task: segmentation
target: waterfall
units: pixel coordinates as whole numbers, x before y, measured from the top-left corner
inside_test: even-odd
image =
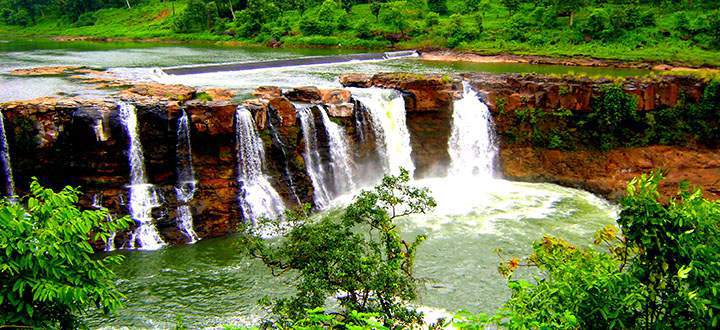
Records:
[[[189,240],[190,245],[197,241],[198,237],[193,228],[193,220],[189,202],[194,196],[196,185],[195,175],[192,163],[192,155],[189,124],[187,113],[183,109],[182,116],[178,119],[176,153],[177,155],[177,182],[175,188],[178,204],[176,214],[178,228]]]
[[[13,178],[9,152],[9,146],[6,135],[4,123],[4,116],[2,112],[0,112],[0,160],[2,163],[2,167],[4,175],[5,180],[6,196],[14,196],[15,192],[14,180]]]
[[[292,174],[289,167],[289,158],[287,154],[287,147],[276,127],[279,123],[280,119],[275,109],[270,106],[268,108],[268,113],[267,124],[271,134],[272,142],[272,147],[271,151],[274,152],[281,161],[283,166],[283,175],[285,179],[291,195],[298,205],[302,205],[302,203],[297,195],[296,188]]]
[[[111,232],[107,240],[105,248],[105,252],[110,252],[115,250],[115,244],[116,232]],[[103,208],[102,203],[102,196],[97,194],[93,194],[91,201],[91,207],[96,210],[99,210]],[[113,221],[112,215],[107,215],[106,221],[110,222]]]
[[[344,129],[339,125],[331,121],[324,107],[318,106],[314,107],[307,107],[299,111],[299,115],[304,139],[306,168],[314,189],[314,201],[317,208],[321,209],[326,207],[332,199],[342,194],[353,190],[356,186],[353,180],[353,173],[347,138]],[[329,158],[323,159],[319,145],[321,137],[326,137]],[[324,135],[320,134],[316,126],[316,120],[313,109],[319,112],[322,125],[324,129]]]
[[[313,195],[315,206],[319,209],[324,209],[332,198],[328,188],[329,182],[328,168],[324,167],[325,163],[321,160],[320,149],[318,146],[317,130],[314,116],[312,112],[313,107],[306,107],[298,112],[301,123],[305,148],[304,158],[307,172],[311,180],[314,190]]]
[[[130,175],[129,196],[128,201],[130,214],[132,218],[138,226],[131,235],[129,247],[135,248],[139,242],[139,248],[149,250],[159,249],[165,244],[159,235],[153,223],[152,212],[153,208],[160,206],[158,194],[154,186],[147,182],[142,145],[139,136],[139,132],[136,109],[133,105],[123,102],[118,102],[119,112],[120,119],[127,133],[129,140],[129,146],[128,155],[130,166]]]
[[[335,193],[337,195],[354,190],[356,186],[353,180],[353,173],[347,135],[344,129],[339,125],[331,121],[324,107],[319,107],[322,120],[328,138],[330,155],[331,161],[330,165],[333,172]]]
[[[236,141],[238,164],[238,173],[239,199],[244,218],[253,221],[260,217],[277,218],[282,217],[285,207],[279,195],[271,185],[262,171],[264,159],[264,150],[263,143],[256,129],[252,115],[245,107],[239,106],[236,111]]]
[[[361,89],[353,88],[352,93],[365,107],[369,112],[372,124],[373,132],[376,138],[386,172],[397,174],[400,168],[404,168],[409,171],[412,178],[415,168],[411,155],[410,135],[406,123],[406,113],[404,100],[402,96],[398,91],[392,90],[373,88]]]
[[[449,152],[451,159],[449,174],[453,176],[473,176],[491,179],[494,175],[495,166],[498,150],[490,111],[487,106],[479,99],[476,91],[467,83],[463,81],[463,98],[454,102],[453,109],[452,131],[449,141]]]

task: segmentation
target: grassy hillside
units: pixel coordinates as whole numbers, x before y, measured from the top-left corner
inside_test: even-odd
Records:
[[[181,0],[174,2],[151,1],[129,9],[123,7],[102,9],[81,15],[75,21],[58,14],[47,14],[28,26],[0,26],[0,33],[13,33],[23,36],[85,36],[101,38],[118,38],[223,41],[291,46],[309,46],[382,49],[393,48],[450,48],[487,54],[509,53],[522,55],[577,56],[634,61],[646,61],[703,66],[720,66],[719,33],[713,24],[717,9],[699,6],[687,9],[681,5],[674,6],[597,4],[584,7],[574,14],[574,24],[570,27],[568,15],[531,2],[523,5],[511,15],[507,8],[498,2],[479,2],[483,5],[475,10],[468,8],[470,1],[447,0],[447,11],[439,15],[429,11],[426,5],[412,5],[415,1],[393,1],[383,4],[378,16],[374,16],[371,4],[356,4],[347,13],[333,0],[305,10],[282,10],[267,4],[257,5],[270,7],[235,10],[235,20],[211,1],[207,8],[204,0]]]

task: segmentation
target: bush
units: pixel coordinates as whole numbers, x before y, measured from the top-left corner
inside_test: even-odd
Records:
[[[92,26],[96,24],[97,18],[95,12],[89,12],[83,14],[79,16],[77,21],[75,22],[75,26],[81,27],[86,26]]]
[[[601,96],[593,98],[592,107],[592,112],[588,115],[587,120],[582,125],[596,142],[598,147],[603,150],[608,150],[614,147],[621,146],[629,146],[634,145],[637,141],[638,132],[641,132],[644,128],[640,121],[637,109],[637,100],[636,96],[625,93],[620,84],[609,84],[601,87]]]
[[[240,245],[273,269],[274,274],[294,270],[298,277],[295,286],[297,293],[293,298],[276,300],[272,309],[277,318],[271,322],[281,328],[296,325],[298,321],[310,317],[307,312],[324,307],[327,298],[337,297],[341,308],[331,319],[348,322],[355,312],[376,314],[386,326],[407,326],[421,322],[421,315],[403,302],[416,299],[416,280],[413,276],[414,257],[418,245],[426,238],[422,235],[409,242],[401,239],[394,222],[396,218],[416,213],[425,213],[436,205],[428,190],[409,186],[409,172],[402,170],[400,176],[386,176],[374,190],[361,192],[340,216],[327,215],[317,220],[307,218],[308,206],[300,212],[288,214],[292,228],[278,241],[266,241],[261,238],[262,229],[249,228]]]
[[[345,20],[346,12],[340,7],[336,1],[330,0],[325,0],[321,6],[307,11],[303,16],[303,18],[300,23],[300,29],[304,35],[318,35],[329,36],[336,33]]]
[[[79,191],[68,186],[58,193],[42,187],[34,178],[30,185],[30,195],[23,198],[18,202],[8,199],[0,200],[0,246],[2,250],[0,257],[0,324],[45,328],[71,328],[77,325],[77,315],[91,306],[99,307],[108,313],[120,306],[121,294],[114,285],[115,275],[107,266],[119,264],[123,256],[96,257],[88,239],[106,241],[111,232],[126,229],[130,221],[128,216],[110,222],[108,210],[81,211],[75,205],[78,201]]]
[[[206,4],[201,0],[190,0],[185,10],[175,19],[173,27],[175,32],[186,33],[209,31],[218,23],[219,18],[215,2],[210,2]]]

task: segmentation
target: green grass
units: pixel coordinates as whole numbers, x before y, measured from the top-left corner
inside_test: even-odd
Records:
[[[498,3],[492,3],[482,8],[484,31],[477,40],[466,41],[457,46],[458,50],[490,55],[501,54],[534,55],[556,57],[584,57],[610,60],[654,62],[694,66],[720,66],[720,52],[702,48],[692,41],[687,41],[674,34],[669,34],[675,23],[675,11],[646,6],[641,9],[656,11],[656,26],[635,29],[609,42],[593,41],[577,41],[583,37],[567,27],[567,17],[557,18],[557,26],[532,34],[530,39],[523,42],[510,39],[507,34],[510,18],[506,9]],[[96,25],[79,27],[63,19],[50,17],[40,20],[37,25],[23,28],[0,26],[0,33],[21,36],[85,36],[93,38],[172,40],[185,41],[236,42],[240,45],[253,44],[264,44],[270,39],[267,35],[252,39],[235,38],[222,34],[214,34],[209,32],[182,34],[172,31],[173,19],[185,9],[185,2],[177,1],[173,6],[173,2],[153,2],[127,9],[123,8],[102,9],[96,12]],[[368,4],[355,5],[344,21],[347,28],[330,36],[303,35],[298,26],[301,18],[293,17],[291,30],[280,39],[285,46],[296,47],[331,47],[361,49],[418,48],[442,48],[447,46],[447,38],[434,31],[424,32],[423,13],[408,11],[410,25],[416,32],[408,32],[410,39],[393,44],[382,36],[393,32],[393,28],[373,17]],[[355,28],[364,25],[377,36],[367,39],[358,38]],[[459,0],[448,0],[448,7],[451,12],[460,10],[464,2]],[[684,9],[685,14],[689,17],[697,17],[706,13],[699,9]],[[577,13],[577,22],[581,22],[589,16],[589,10],[583,10]],[[448,25],[449,17],[445,16],[440,18],[439,26]],[[473,24],[470,15],[464,17],[465,24]]]

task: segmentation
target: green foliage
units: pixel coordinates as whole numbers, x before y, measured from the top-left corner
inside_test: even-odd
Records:
[[[633,95],[624,92],[621,85],[617,84],[610,84],[601,87],[601,95],[593,99],[593,109],[582,126],[589,131],[596,142],[598,147],[603,150],[608,150],[614,147],[621,146],[628,146],[632,145],[633,138],[637,129],[640,124],[640,118],[637,109],[637,98]]]
[[[685,187],[667,203],[661,203],[658,189],[663,176],[659,171],[633,179],[628,185],[627,195],[621,202],[622,210],[618,222],[621,232],[611,225],[595,234],[595,244],[599,247],[579,248],[559,238],[546,237],[534,244],[532,254],[523,260],[513,258],[502,262],[498,270],[510,278],[519,267],[528,267],[537,274],[532,282],[522,279],[513,279],[508,282],[513,295],[495,316],[459,313],[454,324],[461,329],[477,329],[493,324],[512,329],[642,328],[703,329],[717,328],[720,320],[720,242],[717,238],[720,233],[720,203],[703,199],[701,190],[690,190]]]
[[[288,214],[290,226],[286,235],[277,241],[264,240],[260,235],[258,228],[249,228],[240,245],[260,259],[276,274],[293,270],[298,277],[294,284],[297,293],[293,298],[275,300],[273,310],[277,318],[273,322],[275,326],[290,327],[295,325],[342,322],[353,325],[358,313],[370,313],[388,327],[407,326],[421,321],[420,314],[405,303],[416,299],[416,281],[412,274],[416,248],[426,237],[421,235],[411,242],[401,239],[394,222],[396,218],[418,213],[424,213],[433,208],[436,203],[427,190],[409,186],[409,173],[402,169],[400,176],[386,176],[374,190],[361,192],[340,216],[327,215],[317,219],[308,218],[309,207],[301,211]],[[324,315],[316,309],[322,308],[329,297],[337,297],[341,309],[333,314]]]
[[[346,13],[335,0],[325,0],[321,6],[307,11],[303,16],[303,18],[300,23],[300,30],[306,35],[320,35],[329,36],[335,34],[340,27],[344,23]]]
[[[109,222],[110,216],[107,210],[81,211],[75,205],[78,201],[79,191],[69,186],[58,192],[43,188],[34,178],[30,185],[31,194],[18,201],[7,199],[0,200],[0,248],[3,252],[0,256],[0,324],[48,328],[68,328],[76,326],[76,317],[88,307],[94,306],[110,312],[120,306],[121,294],[114,284],[115,275],[107,266],[120,264],[122,256],[95,257],[89,240],[106,241],[111,232],[127,228],[130,221],[128,216]]]
[[[482,0],[392,0],[382,1],[336,0],[329,2],[318,0],[231,0],[227,1],[189,0],[166,2],[134,0],[128,9],[124,0],[0,0],[0,24],[27,26],[18,30],[23,34],[46,35],[85,35],[99,37],[165,38],[216,41],[238,39],[248,42],[263,43],[273,40],[280,43],[297,46],[374,47],[393,44],[402,48],[450,46],[487,53],[518,53],[528,55],[567,56],[585,56],[636,61],[643,60],[701,65],[720,65],[720,19],[718,14],[719,2],[694,1],[692,6],[680,5],[672,1],[627,1],[546,0],[542,1],[508,0],[497,2]],[[461,16],[464,28],[453,27],[453,13]],[[326,17],[318,14],[319,7],[332,8]],[[425,19],[432,11],[439,15],[437,22]]]
[[[181,33],[187,33],[205,31],[211,30],[219,21],[218,9],[214,2],[205,3],[203,0],[189,0],[187,7],[182,13],[174,22],[174,31]]]

